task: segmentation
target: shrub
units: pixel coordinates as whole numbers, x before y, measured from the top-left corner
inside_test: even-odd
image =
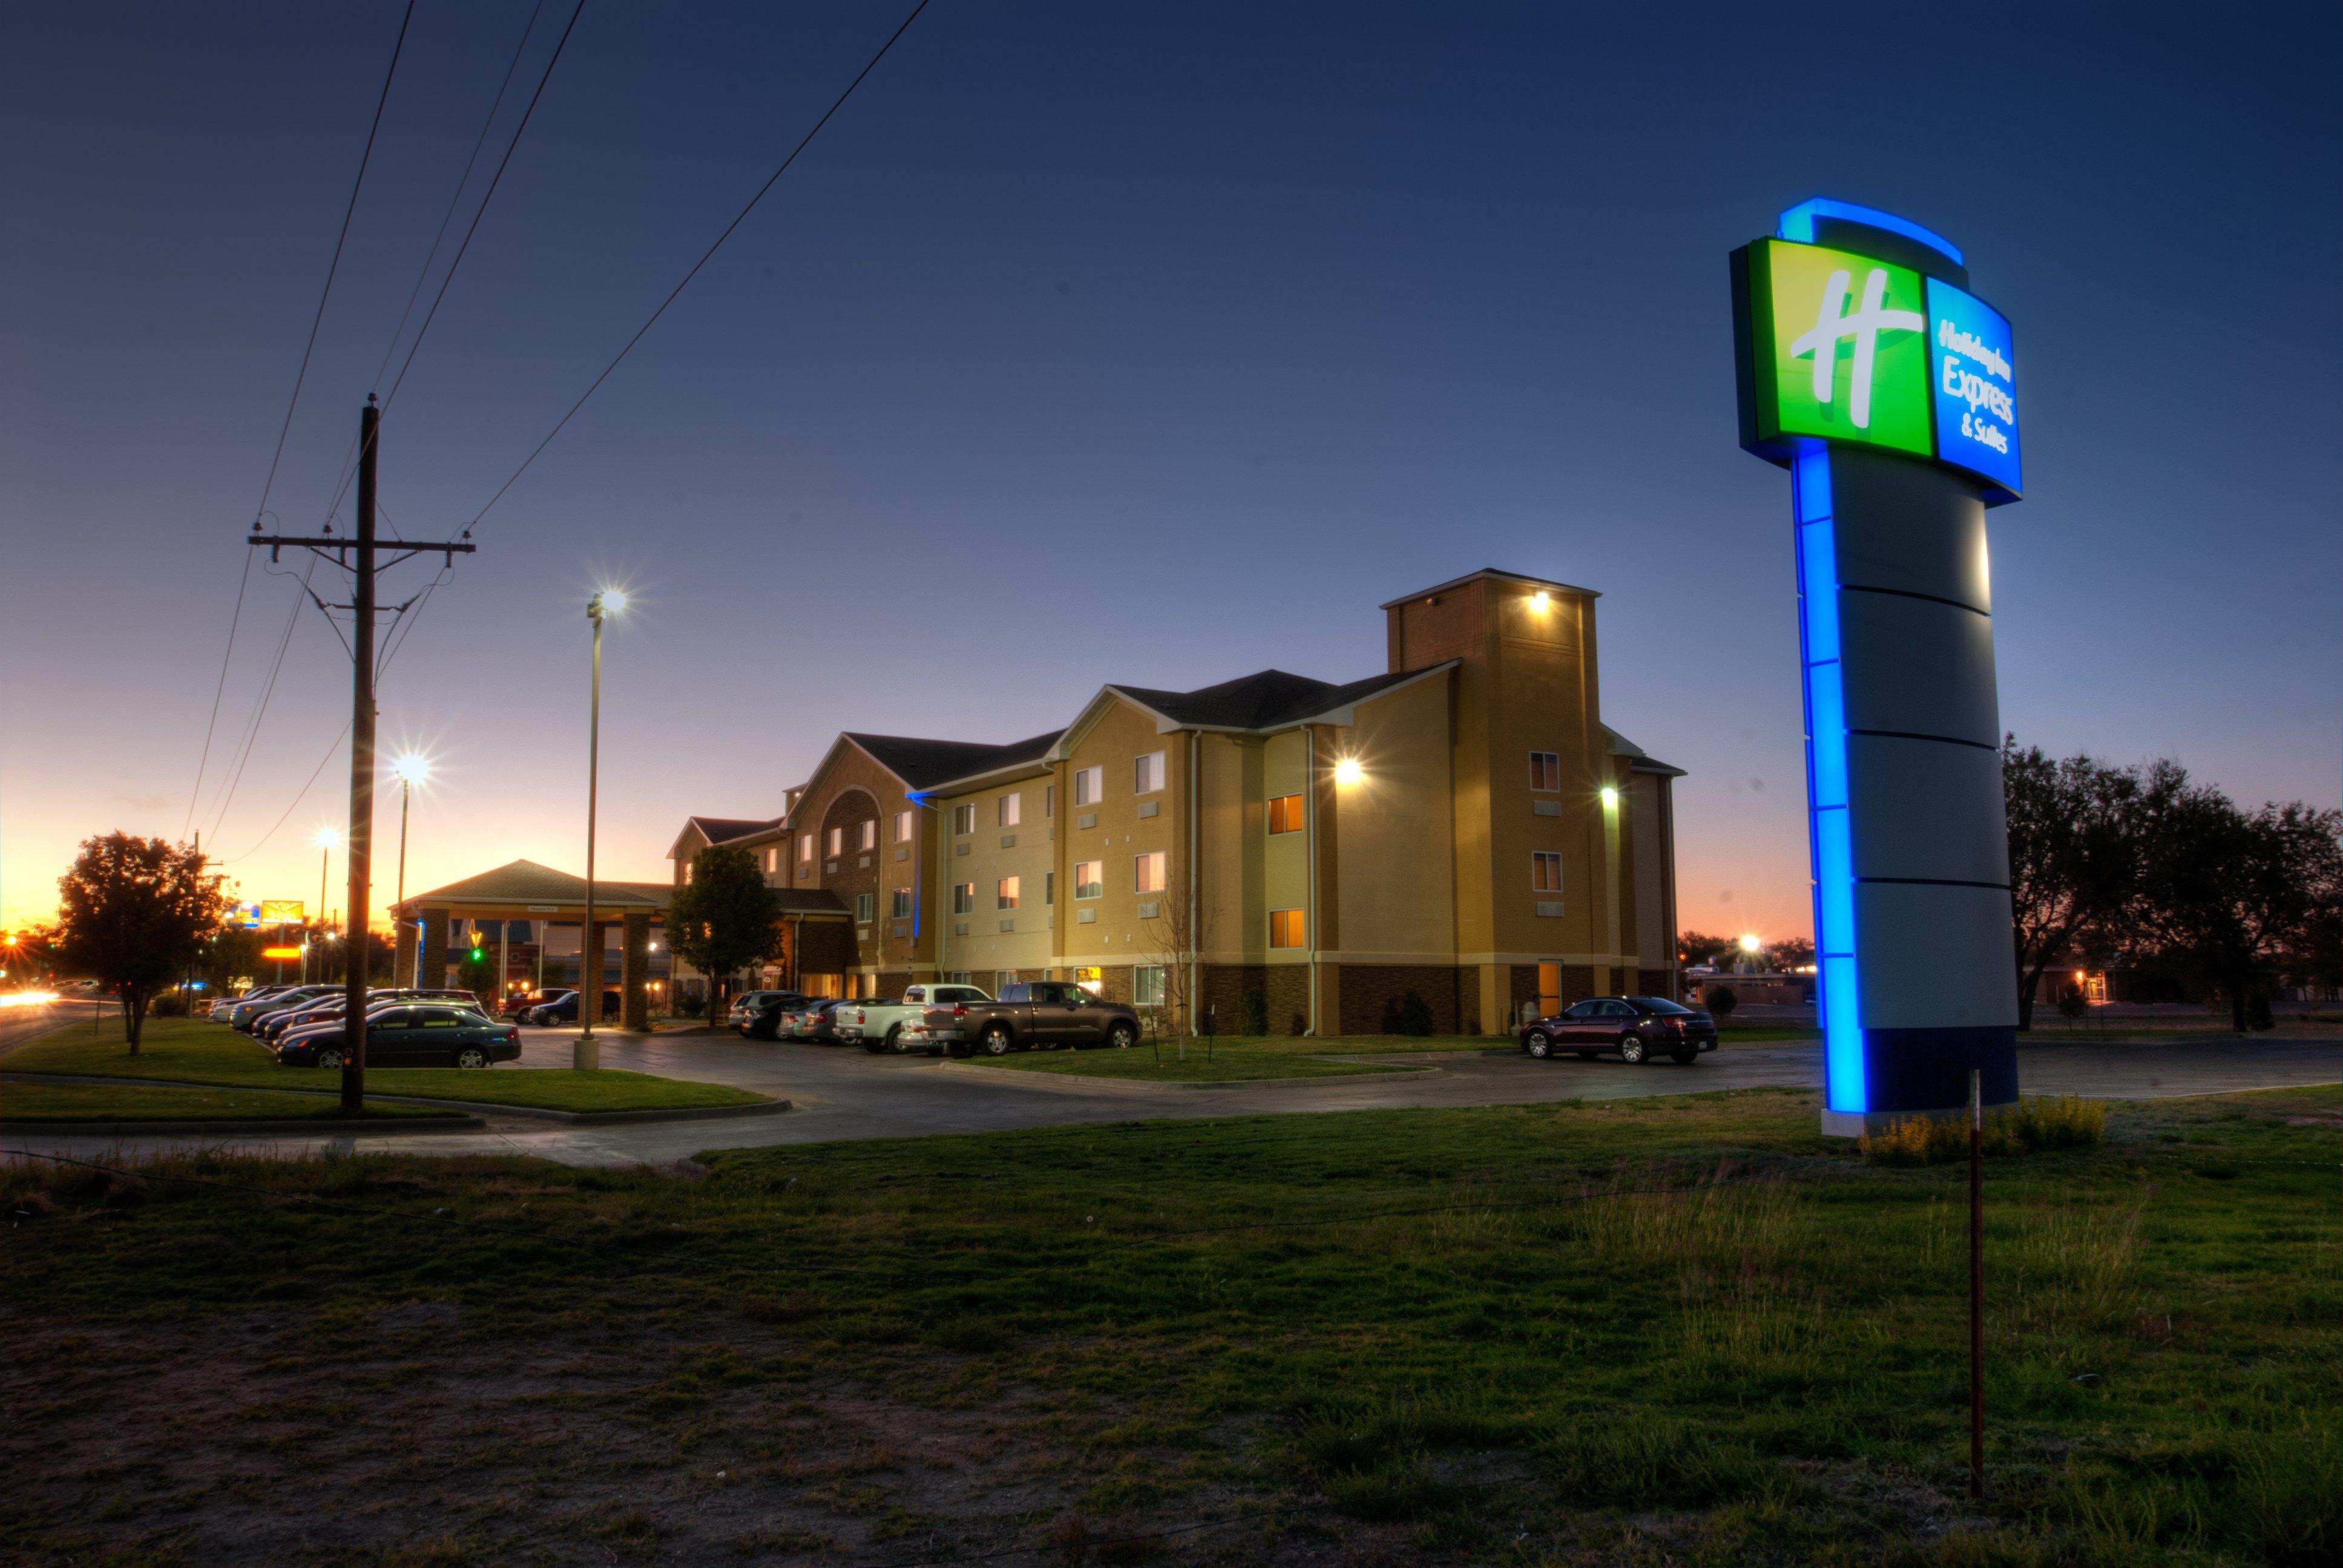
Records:
[[[2069,984],[2061,988],[2057,1001],[2057,1010],[2062,1017],[2071,1020],[2078,1020],[2087,1013],[2087,1004],[2082,991],[2076,986]]]
[[[1730,1016],[1738,1005],[1737,994],[1729,986],[1718,985],[1709,988],[1704,999],[1704,1005],[1715,1019],[1721,1020]]]
[[[2089,1146],[2099,1142],[2105,1133],[2105,1103],[2070,1096],[2021,1100],[2016,1105],[1996,1108],[1986,1114],[1981,1144],[1986,1154],[2000,1156]],[[1969,1135],[1965,1115],[1946,1117],[1916,1116],[1898,1120],[1878,1133],[1863,1136],[1858,1146],[1865,1159],[1883,1165],[1913,1166],[1947,1162],[1966,1157]]]
[[[1268,1006],[1265,993],[1256,990],[1248,990],[1242,994],[1240,1004],[1241,1028],[1244,1034],[1256,1037],[1264,1036],[1268,1033]]]
[[[1409,1036],[1428,1036],[1433,1033],[1433,1020],[1430,1006],[1417,991],[1410,990],[1405,995],[1397,1010],[1398,1028],[1393,1032]]]
[[[1384,1003],[1382,1015],[1380,1032],[1385,1035],[1396,1035],[1402,1032],[1400,1003],[1397,999],[1387,998]]]
[[[2275,1029],[2275,1021],[2269,1003],[2266,996],[2258,992],[2249,997],[2247,1007],[2247,1022],[2249,1030],[2258,1031]]]
[[[188,1016],[189,1003],[185,993],[174,990],[160,992],[152,999],[148,1008],[149,1016],[160,1018],[177,1018]]]
[[[705,1001],[699,997],[689,993],[677,997],[672,1005],[673,1016],[690,1018],[701,1017],[705,1010]]]

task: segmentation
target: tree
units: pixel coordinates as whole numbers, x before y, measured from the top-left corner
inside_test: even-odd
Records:
[[[1794,972],[1816,961],[1815,943],[1807,938],[1794,937],[1778,940],[1767,944],[1766,954],[1769,965],[1779,971]]]
[[[1141,921],[1148,941],[1150,960],[1162,970],[1163,980],[1162,1002],[1157,1017],[1175,1023],[1182,1039],[1201,1033],[1200,999],[1194,995],[1207,914],[1200,909],[1191,910],[1183,876],[1168,877],[1165,889],[1152,898],[1159,913]]]
[[[2019,748],[2013,735],[2006,736],[2002,752],[2019,1029],[2029,1030],[2041,976],[2049,965],[2077,947],[2110,948],[2127,923],[2140,884],[2146,823],[2156,809],[2185,785],[2185,773],[2167,760],[2142,769],[2112,768],[2083,754],[2054,761],[2038,747]]]
[[[735,971],[750,963],[780,957],[785,940],[778,893],[766,884],[754,855],[745,849],[717,846],[702,849],[693,859],[690,879],[674,891],[665,920],[670,951],[709,977],[709,1020],[721,1018],[719,997]]]
[[[1681,961],[1687,966],[1717,963],[1737,950],[1737,939],[1687,930],[1678,935],[1677,943]]]
[[[130,1055],[138,1054],[146,1004],[155,994],[176,982],[220,928],[226,905],[218,876],[206,873],[206,859],[196,850],[159,839],[140,839],[118,833],[85,839],[71,869],[59,880],[62,910],[56,931],[61,962],[97,980],[123,1000]]]
[[[232,925],[224,927],[206,941],[193,966],[196,978],[206,982],[216,996],[238,980],[256,977],[263,972],[264,961],[259,955],[268,941],[264,932]]]
[[[2224,994],[2230,1005],[2233,1026],[2241,1034],[2268,1002],[2264,989],[2290,952],[2298,950],[2343,895],[2343,812],[2313,809],[2298,802],[2265,805],[2250,814],[2239,809],[2216,787],[2180,784],[2156,803],[2146,822],[2140,914],[2154,941]]]

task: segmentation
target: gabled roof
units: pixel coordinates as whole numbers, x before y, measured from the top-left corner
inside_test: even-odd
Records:
[[[401,909],[427,904],[582,905],[585,898],[585,879],[525,859],[443,887],[409,896]],[[597,879],[595,890],[596,909],[615,914],[634,910],[665,909],[675,889],[669,884],[611,881]]]
[[[1639,747],[1606,725],[1602,725],[1602,729],[1611,754],[1628,757],[1630,771],[1654,774],[1672,778],[1686,776],[1684,770],[1652,758]]]
[[[784,825],[786,817],[765,819],[726,819],[694,815],[687,819],[685,826],[667,853],[667,858],[675,859],[680,855],[685,838],[696,829],[709,846],[769,834]]]
[[[1562,582],[1492,568],[1488,568],[1401,597],[1378,607],[1387,610],[1398,605],[1450,590],[1479,579],[1493,578],[1590,598],[1601,598],[1599,591]]]
[[[844,732],[841,738],[854,745],[914,791],[927,791],[940,784],[1037,760],[1045,756],[1062,732],[1056,730],[1004,745]]]
[[[1348,723],[1352,705],[1453,668],[1454,659],[1423,668],[1383,674],[1340,685],[1272,668],[1189,692],[1113,684],[1102,688],[1066,732],[1061,746],[1083,730],[1105,700],[1114,697],[1136,705],[1155,717],[1161,730],[1186,729],[1264,733],[1314,721]]]

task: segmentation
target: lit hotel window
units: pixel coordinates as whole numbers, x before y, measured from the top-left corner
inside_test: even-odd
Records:
[[[1271,910],[1270,919],[1270,948],[1274,949],[1298,949],[1306,946],[1306,926],[1304,910],[1299,909]]]
[[[910,809],[895,813],[894,823],[894,841],[898,843],[907,843],[912,839],[914,814]]]
[[[1102,796],[1102,767],[1093,767],[1077,770],[1074,775],[1074,804],[1078,807],[1098,804]]]
[[[1268,831],[1272,835],[1300,831],[1303,826],[1302,796],[1297,793],[1272,798],[1268,803]]]
[[[878,822],[874,818],[860,824],[859,831],[859,843],[860,849],[866,851],[875,849],[877,840]]]
[[[1530,763],[1530,787],[1534,791],[1554,792],[1560,789],[1560,758],[1558,753],[1547,751],[1533,751],[1529,754]]]
[[[969,835],[974,832],[975,810],[974,803],[964,803],[955,807],[953,812],[953,831],[955,835]]]
[[[1078,900],[1098,899],[1102,895],[1103,861],[1087,861],[1075,864],[1074,874],[1076,887],[1075,895]]]
[[[952,897],[952,912],[956,914],[967,914],[972,912],[975,894],[975,884],[971,883],[954,884]]]
[[[1159,791],[1164,789],[1165,763],[1165,752],[1158,751],[1140,756],[1135,759],[1134,775],[1135,793],[1143,794]]]
[[[800,862],[810,863],[814,857],[815,838],[810,833],[799,838],[799,859]]]
[[[844,830],[842,827],[832,827],[828,831],[827,853],[833,858],[842,853]]]
[[[996,890],[996,908],[1001,910],[1014,910],[1020,907],[1021,878],[1012,876],[998,879]]]
[[[1001,797],[998,802],[998,826],[1004,828],[1012,828],[1020,825],[1021,815],[1021,794],[1013,792]]]
[[[1135,890],[1141,893],[1161,892],[1165,890],[1166,851],[1154,851],[1137,855],[1135,859]]]
[[[1550,851],[1534,851],[1533,856],[1533,890],[1539,892],[1558,893],[1563,892],[1563,857],[1561,853]]]

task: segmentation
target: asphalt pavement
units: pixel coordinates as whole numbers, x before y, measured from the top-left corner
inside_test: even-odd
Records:
[[[322,1151],[528,1154],[581,1166],[666,1163],[705,1149],[966,1133],[1151,1119],[1192,1119],[1393,1108],[1454,1107],[1630,1098],[1761,1086],[1815,1087],[1819,1081],[1819,1047],[1810,1042],[1728,1047],[1690,1066],[1531,1060],[1516,1053],[1423,1052],[1356,1059],[1404,1070],[1373,1076],[1309,1079],[1202,1087],[1129,1082],[1021,1071],[923,1057],[873,1056],[858,1049],[743,1040],[727,1034],[603,1035],[604,1066],[731,1084],[790,1099],[789,1112],[739,1121],[578,1128],[491,1117],[486,1131],[335,1138],[313,1133],[133,1140],[48,1135],[0,1126],[0,1152],[43,1151],[92,1158],[200,1144],[287,1154]],[[2021,1045],[2020,1075],[2026,1092],[2135,1100],[2337,1082],[2343,1075],[2343,1040],[2215,1035],[2152,1040]],[[568,1067],[574,1030],[525,1030],[523,1060],[493,1071]]]

